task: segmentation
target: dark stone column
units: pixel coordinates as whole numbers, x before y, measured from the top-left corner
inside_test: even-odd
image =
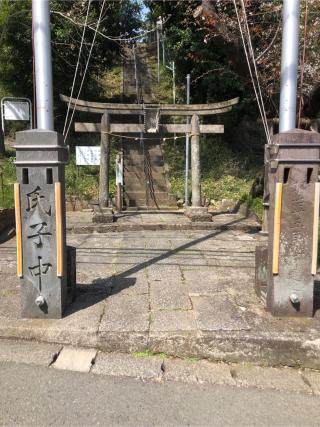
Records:
[[[314,282],[317,264],[318,229],[319,211],[319,185],[318,181],[320,152],[320,135],[314,132],[296,130],[276,135],[273,139],[273,144],[269,146],[269,186],[270,196],[267,275],[267,308],[276,316],[312,316],[314,308]],[[256,264],[256,268],[262,267]]]
[[[41,130],[30,130],[16,133],[16,152],[17,182],[15,187],[17,254],[18,275],[21,279],[21,291],[22,317],[33,318],[61,318],[68,298],[66,233],[65,202],[65,195],[64,190],[65,184],[64,169],[68,159],[67,148],[64,144],[62,136],[53,131]],[[69,283],[70,289],[75,285]]]

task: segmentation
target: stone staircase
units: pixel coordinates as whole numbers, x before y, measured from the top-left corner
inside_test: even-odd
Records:
[[[139,139],[139,140],[123,139],[124,189],[124,208],[147,209],[166,209],[176,207],[176,201],[174,196],[169,193],[169,182],[167,178],[165,161],[161,145],[161,138],[159,134],[143,134],[140,141],[140,134],[132,135]],[[156,103],[152,90],[152,78],[149,60],[150,55],[146,46],[137,44],[135,51],[135,55],[132,49],[127,48],[125,51],[126,60],[124,61],[123,76],[123,99],[127,101],[143,103]],[[137,70],[137,76],[138,84],[136,84],[135,75],[135,63]]]
[[[124,49],[124,54],[125,58],[123,68],[123,95],[124,99],[134,102],[139,102],[152,103],[156,102],[155,98],[152,91],[152,76],[149,61],[150,55],[145,44],[138,44],[135,49],[128,47]],[[135,76],[137,76],[137,83],[135,77]],[[135,63],[136,65],[136,73],[135,70]]]
[[[169,193],[168,189],[169,185],[166,174],[166,168],[162,151],[161,144],[158,138],[149,139],[141,141],[127,142],[123,144],[124,168],[124,203],[127,208],[154,209],[167,209],[171,207],[176,207],[176,201],[174,196]]]

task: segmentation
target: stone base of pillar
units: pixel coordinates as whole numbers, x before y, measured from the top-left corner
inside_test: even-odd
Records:
[[[113,209],[111,208],[105,207],[101,207],[97,206],[99,207],[95,207],[92,220],[95,223],[110,223],[114,222],[115,218],[114,216]]]
[[[190,206],[192,207],[187,207],[185,211],[185,215],[189,218],[191,222],[211,222],[212,220],[212,215],[208,212],[208,208],[206,207],[194,207]]]
[[[67,303],[68,305],[75,301],[76,295],[76,248],[72,246],[67,246]]]
[[[257,295],[261,301],[266,308],[267,292],[267,279],[268,257],[268,246],[266,245],[256,246],[255,257],[255,291]]]

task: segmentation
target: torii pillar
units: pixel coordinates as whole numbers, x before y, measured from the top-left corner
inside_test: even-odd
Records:
[[[207,208],[201,206],[201,177],[200,154],[200,130],[199,119],[198,115],[193,115],[191,122],[191,164],[192,186],[192,206],[186,208],[185,214],[189,217],[192,222],[205,222],[212,221],[212,215],[209,213]]]

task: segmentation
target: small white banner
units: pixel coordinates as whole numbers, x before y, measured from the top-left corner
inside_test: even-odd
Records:
[[[100,165],[100,146],[76,146],[76,165],[82,166],[95,165]]]
[[[19,101],[7,100],[3,102],[4,110],[4,119],[7,120],[22,120],[29,121],[30,119],[30,112],[29,103],[27,102]]]
[[[117,156],[116,161],[116,182],[117,186],[119,184],[123,185],[123,160],[122,156]]]

